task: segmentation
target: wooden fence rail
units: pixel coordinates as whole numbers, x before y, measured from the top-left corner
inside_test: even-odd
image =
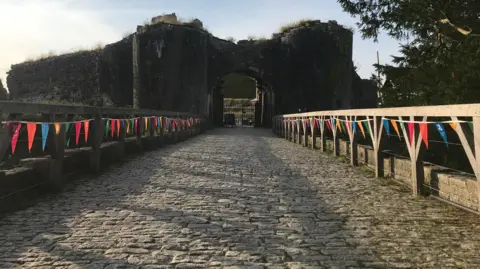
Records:
[[[350,161],[352,165],[358,165],[357,148],[357,138],[360,131],[369,133],[373,147],[375,176],[382,177],[384,172],[382,150],[382,137],[386,129],[392,125],[405,139],[411,163],[411,183],[414,196],[419,194],[424,183],[423,157],[426,148],[424,136],[427,131],[426,124],[451,124],[456,132],[477,180],[478,201],[480,202],[480,104],[468,104],[464,105],[456,105],[388,108],[321,111],[274,116],[272,130],[278,135],[288,140],[303,141],[304,146],[308,146],[308,136],[312,137],[312,148],[316,147],[316,136],[320,138],[320,151],[326,151],[326,131],[333,133],[333,154],[338,156],[338,131],[344,128],[348,135],[350,150]],[[472,128],[471,132],[464,126],[468,125]],[[438,121],[427,121],[432,118]],[[403,128],[398,128],[397,122]],[[438,120],[440,117],[447,120]]]
[[[116,130],[116,142],[119,150],[118,154],[123,154],[125,140],[129,134],[137,141],[137,145],[141,147],[143,138],[150,137],[161,143],[167,134],[175,140],[191,136],[203,131],[205,120],[200,116],[190,113],[137,109],[77,106],[0,101],[0,113],[3,123],[0,129],[0,158],[14,154],[11,141],[15,130],[11,127],[21,125],[20,130],[27,123],[49,125],[48,134],[46,142],[46,152],[50,159],[48,181],[53,187],[62,185],[63,160],[65,155],[67,123],[75,123],[88,121],[88,127],[83,129],[86,134],[84,139],[89,141],[83,145],[91,148],[90,165],[90,170],[97,173],[100,169],[101,151],[102,143],[107,142],[108,134],[105,129],[110,122],[121,127]],[[134,128],[133,122],[135,122],[136,130]],[[127,128],[131,129],[127,133]]]

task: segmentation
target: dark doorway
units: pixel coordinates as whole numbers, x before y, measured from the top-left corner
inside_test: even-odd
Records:
[[[267,126],[270,121],[267,118],[273,115],[271,103],[273,99],[268,100],[270,96],[269,87],[258,78],[255,72],[252,71],[248,72],[233,72],[221,77],[213,92],[212,105],[213,111],[212,120],[216,126],[242,127],[253,126],[251,127]]]

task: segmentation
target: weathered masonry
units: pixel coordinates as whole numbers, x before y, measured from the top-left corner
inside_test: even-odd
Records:
[[[185,111],[206,117],[215,123],[221,122],[223,99],[216,87],[224,75],[234,72],[246,74],[256,79],[263,87],[262,102],[265,106],[263,122],[268,126],[273,115],[298,112],[298,109],[321,110],[377,107],[375,88],[370,80],[362,80],[355,72],[352,60],[353,32],[333,21],[326,22],[312,21],[307,25],[297,27],[263,40],[242,40],[235,43],[215,37],[204,30],[180,24],[159,23],[138,27],[136,32],[117,42],[96,50],[84,51],[13,65],[7,79],[12,100],[32,102],[55,101],[60,100],[84,105],[126,107],[175,111]]]
[[[274,117],[273,131],[278,135],[288,140],[322,151],[332,150],[335,156],[342,155],[346,156],[354,166],[363,163],[373,168],[377,177],[388,177],[395,178],[405,183],[411,188],[414,195],[421,194],[431,194],[435,196],[476,211],[480,211],[480,172],[480,104],[469,104],[467,105],[457,105],[368,109],[328,111],[323,111],[283,115]],[[474,175],[454,171],[428,163],[424,162],[424,158],[428,141],[428,134],[441,133],[447,144],[447,128],[453,129],[449,136],[457,135]],[[399,134],[399,138],[405,141],[409,158],[400,157],[394,153],[383,151],[385,145],[390,140],[385,137],[395,132]],[[365,145],[359,145],[357,141],[363,137]]]
[[[21,192],[26,189],[39,190],[60,190],[73,173],[89,171],[96,174],[108,165],[122,160],[126,154],[130,154],[184,140],[203,131],[205,120],[195,114],[152,110],[71,106],[8,102],[0,102],[0,111],[8,115],[0,130],[0,154],[2,161],[0,176],[0,211],[9,210],[21,200],[29,199],[32,192]],[[31,126],[40,127],[30,136],[32,130],[26,130]],[[41,143],[46,136],[45,147]],[[45,126],[51,127],[46,130]]]

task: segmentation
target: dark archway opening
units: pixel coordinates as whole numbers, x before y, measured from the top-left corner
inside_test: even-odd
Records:
[[[250,126],[254,127],[269,126],[271,123],[271,118],[274,114],[273,107],[273,94],[270,86],[259,76],[257,71],[249,70],[231,72],[221,76],[217,84],[213,90],[211,114],[212,123],[216,126],[234,126],[243,127]]]

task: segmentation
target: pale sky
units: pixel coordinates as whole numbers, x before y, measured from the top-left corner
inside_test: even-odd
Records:
[[[133,32],[137,25],[157,15],[174,12],[180,17],[185,18],[197,17],[203,22],[205,27],[217,37],[224,38],[231,36],[238,40],[253,36],[263,36],[270,37],[281,25],[304,18],[317,19],[324,21],[335,20],[340,24],[355,28],[355,19],[344,13],[336,0],[217,0],[72,0],[0,0],[0,77],[4,81],[11,64],[19,63],[30,57],[34,57],[52,51],[59,53],[85,48],[93,47],[98,43],[107,44],[119,40],[127,32]],[[354,33],[353,59],[361,77],[369,78],[374,69],[372,65],[376,62],[376,51],[379,50],[381,63],[390,62],[390,55],[398,54],[398,42],[384,35],[380,36],[378,44],[370,40],[362,40],[360,34]]]

